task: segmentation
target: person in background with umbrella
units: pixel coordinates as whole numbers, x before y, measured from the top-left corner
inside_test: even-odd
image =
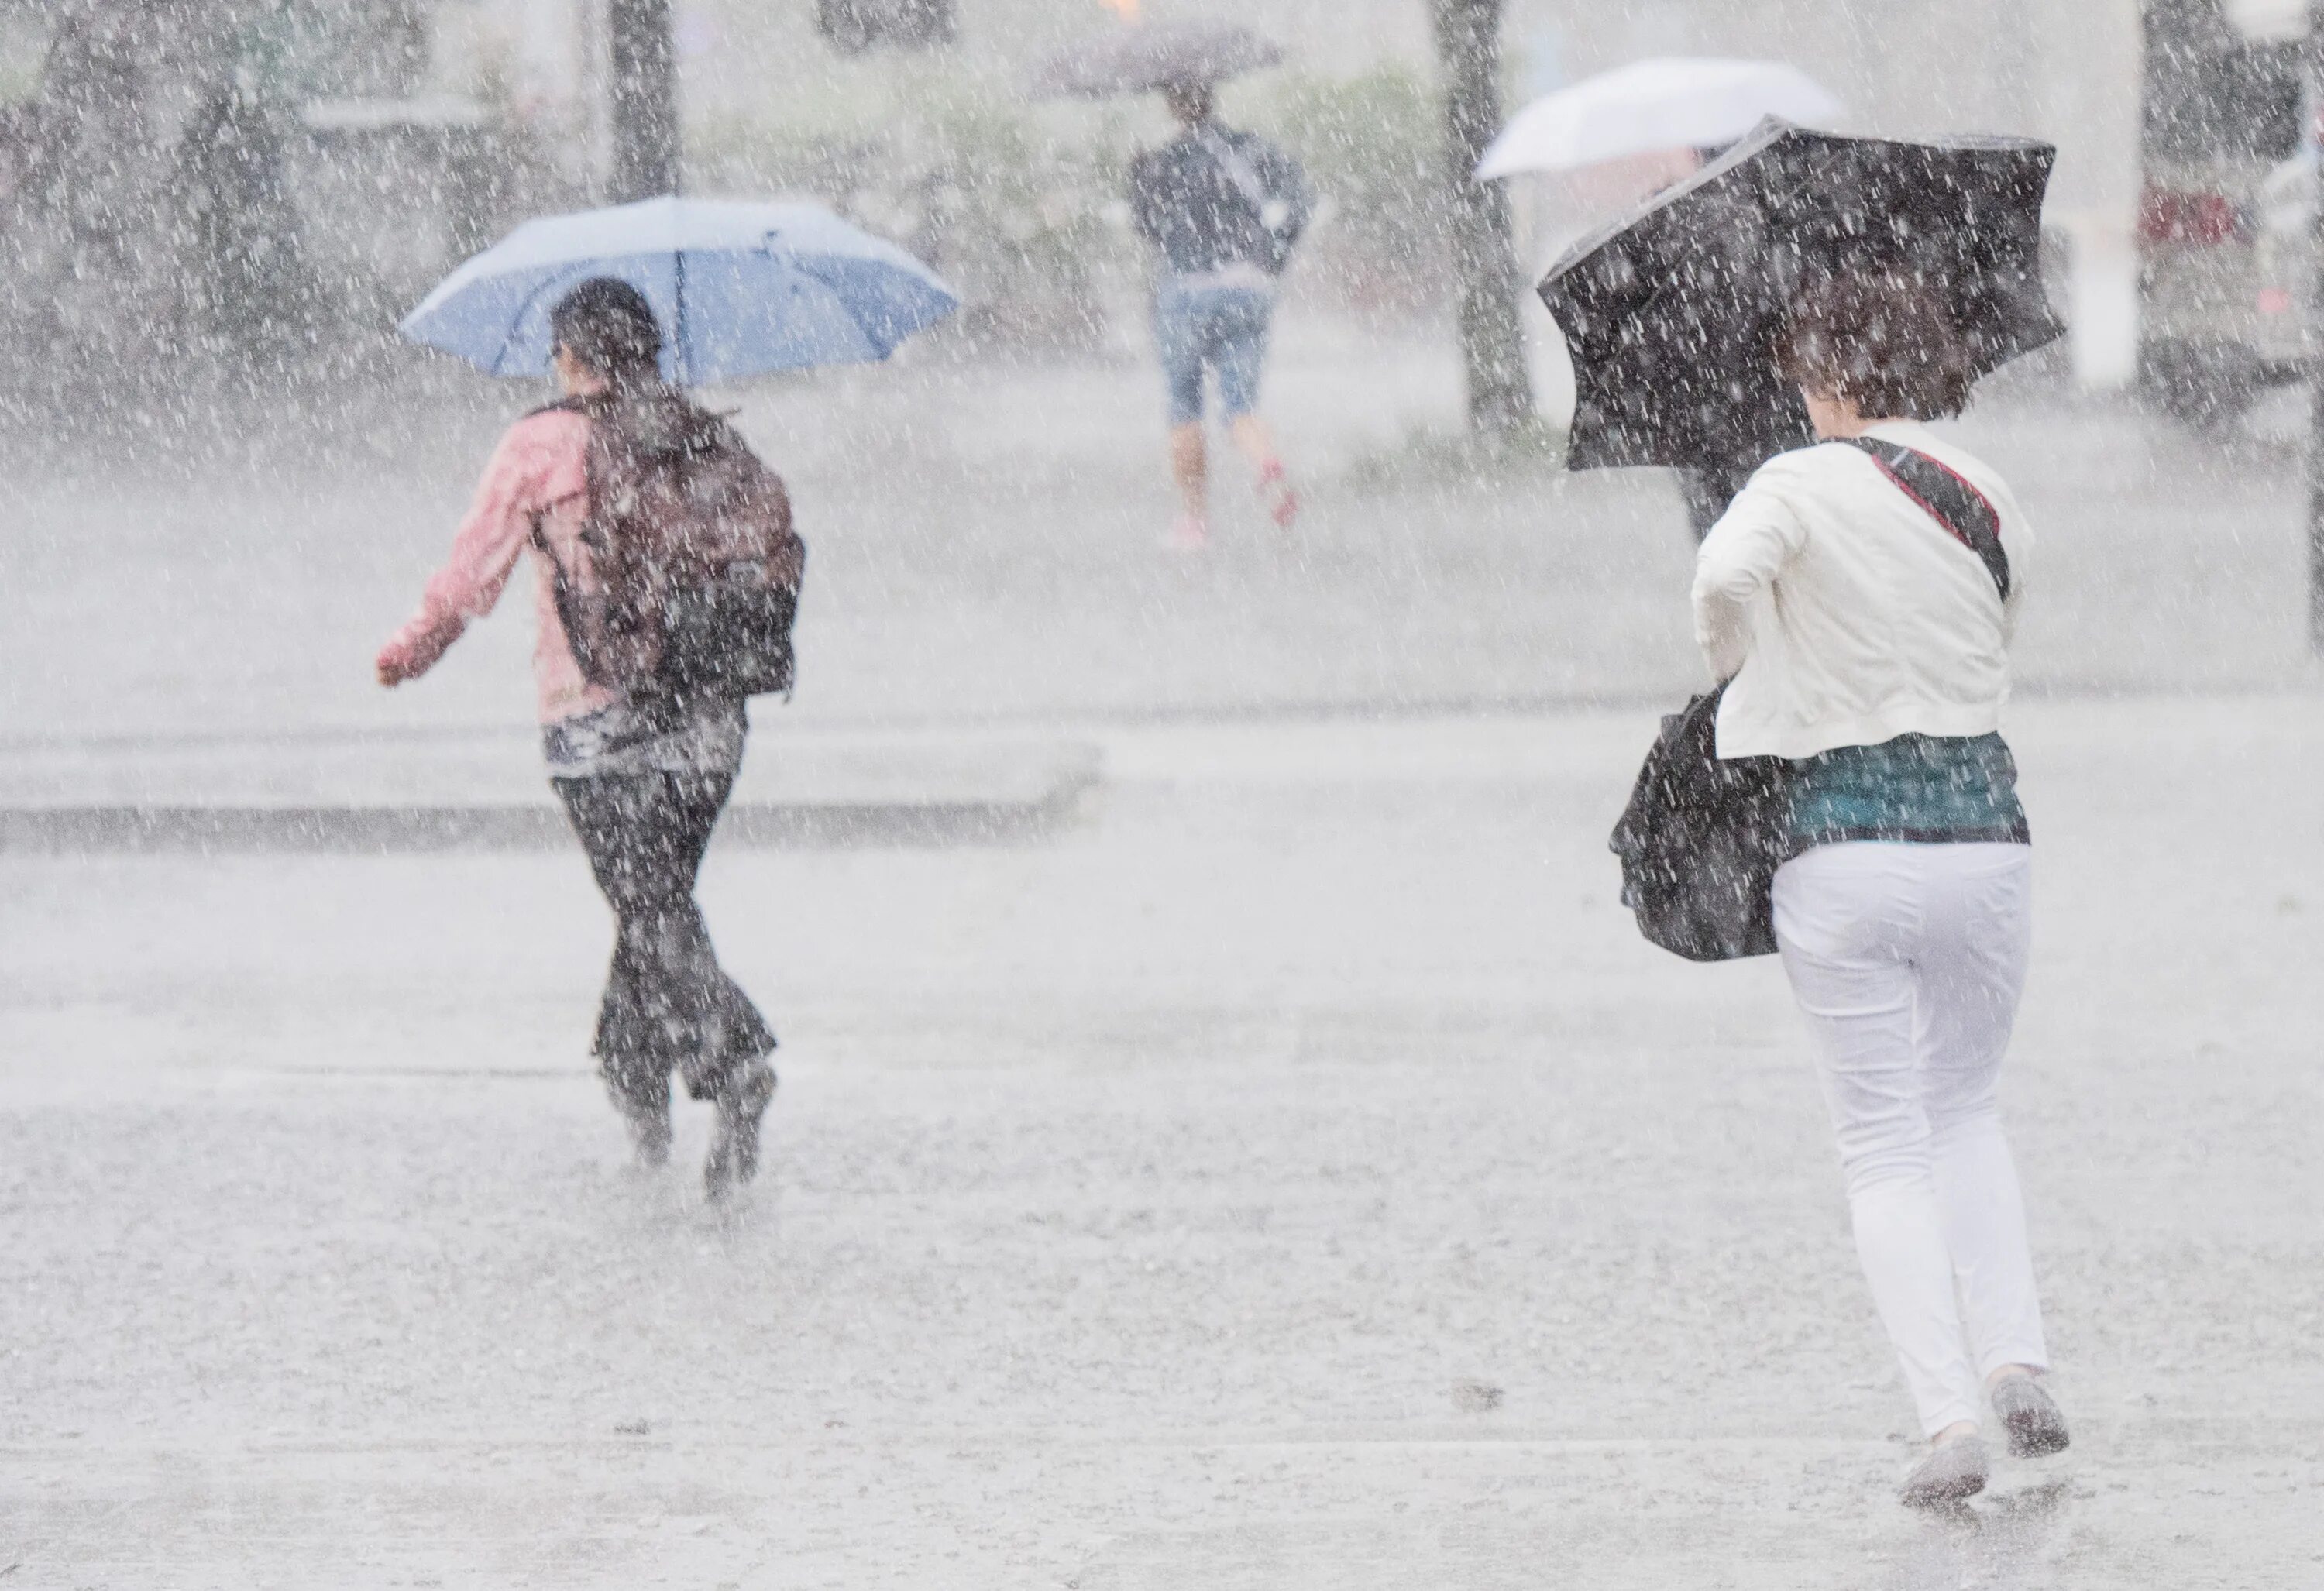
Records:
[[[556,379],[567,400],[519,419],[496,447],[444,567],[428,582],[419,612],[382,648],[375,674],[390,688],[425,674],[475,620],[491,612],[521,554],[533,553],[538,638],[533,660],[543,743],[552,781],[618,920],[617,938],[593,1047],[641,1164],[663,1164],[670,1148],[669,1078],[677,1071],[694,1097],[715,1102],[718,1118],[705,1179],[714,1198],[755,1174],[761,1120],[777,1084],[767,1059],[777,1042],[757,1008],[719,965],[693,890],[709,839],[741,764],[748,721],[742,700],[693,696],[678,714],[654,711],[586,677],[567,626],[562,583],[587,584],[592,561],[582,538],[592,510],[588,462],[593,430],[618,409],[623,423],[675,432],[714,422],[661,377],[662,331],[644,294],[625,280],[602,276],[580,281],[554,302],[548,327]]]
[[[2030,936],[2030,847],[2010,752],[1997,731],[2009,685],[2007,647],[2024,598],[2032,538],[2015,498],[1992,468],[1920,423],[1960,411],[1976,372],[1966,342],[1942,303],[1904,271],[1861,269],[1808,283],[1779,339],[1780,367],[1799,387],[1817,442],[1775,455],[1755,473],[1701,545],[1692,596],[1698,638],[1714,676],[1728,682],[1716,724],[1719,757],[1785,759],[1790,858],[1774,874],[1774,929],[1784,968],[1810,1028],[1838,1138],[1859,1257],[1932,1448],[1902,1490],[1915,1506],[1955,1502],[1983,1489],[1989,1468],[1978,1412],[1989,1399],[2019,1457],[2057,1452],[2069,1442],[2063,1417],[2036,1381],[2049,1363],[2017,1178],[1995,1092],[2025,974]],[[1952,491],[1998,533],[1983,546],[1931,505]],[[1945,488],[1914,495],[1911,471]]]
[[[1215,372],[1228,435],[1257,471],[1259,491],[1274,522],[1288,529],[1301,504],[1286,476],[1273,434],[1256,411],[1277,283],[1309,217],[1313,197],[1300,167],[1288,154],[1258,134],[1226,129],[1213,119],[1213,87],[1205,81],[1167,85],[1164,96],[1181,130],[1173,142],[1139,156],[1130,176],[1133,225],[1155,253],[1154,332],[1167,388],[1170,462],[1182,508],[1169,541],[1182,550],[1198,550],[1208,542],[1209,469],[1204,427],[1205,372]]]
[[[1823,87],[1787,62],[1723,58],[1658,57],[1637,60],[1565,87],[1526,106],[1509,122],[1481,157],[1475,174],[1480,181],[1545,173],[1564,179],[1569,204],[1592,192],[1638,200],[1711,163],[1769,115],[1812,125],[1829,125],[1842,115],[1842,103]],[[1699,463],[1679,466],[1678,482],[1692,531],[1699,543],[1764,455],[1739,464]]]

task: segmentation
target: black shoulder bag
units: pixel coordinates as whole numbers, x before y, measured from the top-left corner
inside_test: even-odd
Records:
[[[1716,752],[1716,721],[1725,683],[1665,719],[1609,842],[1622,869],[1621,903],[1634,910],[1642,935],[1660,947],[1696,961],[1721,961],[1773,953],[1776,949],[1770,894],[1775,871],[1788,856],[1786,762],[1774,756],[1720,759]],[[1871,437],[1847,439],[1868,455],[1883,474],[1983,563],[2005,602],[2012,590],[2009,565],[1993,504],[1969,483],[1931,455]]]

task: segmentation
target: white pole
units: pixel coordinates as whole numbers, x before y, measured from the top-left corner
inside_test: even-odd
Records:
[[[2076,379],[2088,391],[2126,387],[2137,374],[2141,310],[2135,222],[2143,178],[2140,124],[2144,67],[2144,32],[2139,6],[2131,0],[2043,0],[2030,17],[2040,52],[2035,122],[2060,149],[2045,222],[2066,241],[2068,259],[2064,307],[2070,326],[2069,349]]]
[[[2119,390],[2136,378],[2141,311],[2136,242],[2127,219],[2104,211],[2086,211],[2061,218],[2068,244],[2067,308],[2071,363],[2078,383],[2089,391]]]

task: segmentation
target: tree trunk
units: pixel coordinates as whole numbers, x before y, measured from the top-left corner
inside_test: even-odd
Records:
[[[608,0],[607,22],[613,152],[612,198],[622,203],[677,192],[680,180],[680,145],[676,90],[676,72],[669,0]]]
[[[1504,0],[1430,0],[1435,42],[1443,84],[1448,233],[1451,253],[1459,285],[1458,326],[1464,363],[1469,418],[1473,429],[1503,430],[1530,418],[1532,400],[1516,299],[1517,280],[1508,197],[1497,184],[1478,181],[1473,170],[1501,124],[1499,32]]]
[[[2324,657],[2324,357],[2313,352],[2309,354],[2311,416],[2308,463],[2307,587],[2308,632],[2311,655]],[[2309,103],[2311,107],[2324,106],[2324,0],[2310,0],[2306,52],[2310,78]],[[2317,270],[2310,286],[2310,345],[2316,346],[2316,327],[2324,326],[2324,270]],[[2320,166],[2312,180],[2312,194],[2320,202],[2311,224],[2314,246],[2324,247],[2324,166]]]

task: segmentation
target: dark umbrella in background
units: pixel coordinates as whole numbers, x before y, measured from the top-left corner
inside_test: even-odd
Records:
[[[1572,249],[1546,273],[1538,292],[1569,342],[1578,392],[1567,457],[1571,468],[1664,464],[1719,472],[1745,468],[1812,439],[1803,403],[1775,366],[1775,342],[1803,283],[1848,270],[1900,268],[1937,293],[1952,312],[1979,376],[2062,334],[2043,293],[2039,266],[2040,214],[2055,150],[2039,142],[1993,136],[1913,143],[1813,133],[1772,117],[1705,168]]]
[[[1284,59],[1280,48],[1246,28],[1227,23],[1140,23],[1088,38],[1048,58],[1035,73],[1030,83],[1036,93],[1051,97],[1099,97],[1154,91],[1175,86],[1211,84],[1277,64]]]

